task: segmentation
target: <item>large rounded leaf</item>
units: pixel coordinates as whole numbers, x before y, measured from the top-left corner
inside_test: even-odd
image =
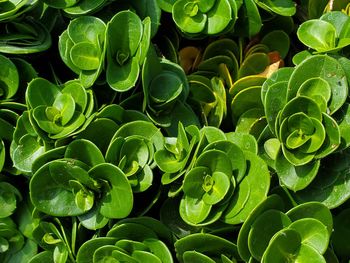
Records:
[[[254,154],[250,152],[244,152],[245,156],[247,160],[249,169],[248,168],[247,174],[242,180],[240,184],[236,188],[234,196],[224,214],[225,222],[231,224],[239,224],[243,222],[248,218],[250,214],[254,209],[262,200],[266,199],[270,186],[270,175],[266,164],[261,158]],[[240,185],[248,184],[251,191],[244,191],[243,197],[240,197],[240,186]],[[242,209],[236,210],[241,206],[236,200],[242,200],[245,204]]]
[[[319,77],[327,81],[331,89],[332,94],[328,107],[330,111],[330,114],[332,114],[338,110],[344,103],[346,99],[348,92],[348,84],[346,79],[346,75],[342,67],[336,59],[326,55],[316,55],[310,57],[306,59],[296,67],[290,78],[288,86],[288,98],[292,98],[296,95],[299,88],[304,82],[311,78],[315,78]]]
[[[248,238],[249,234],[252,224],[256,221],[258,217],[266,211],[273,209],[283,211],[284,209],[284,205],[283,201],[280,196],[274,194],[269,196],[264,200],[257,206],[252,211],[245,222],[244,222],[238,235],[237,246],[238,244],[238,250],[239,254],[243,260],[248,261],[251,256],[251,254],[248,245]]]
[[[302,203],[309,201],[317,201],[321,202],[329,208],[333,208],[337,207],[343,203],[350,198],[350,175],[348,167],[349,167],[349,157],[350,155],[348,151],[343,151],[345,152],[335,154],[329,157],[322,160],[321,165],[320,172],[310,185],[305,190],[299,191],[296,194],[297,200]]]
[[[298,232],[301,238],[301,242],[313,248],[321,254],[324,254],[328,246],[330,234],[328,232],[326,226],[316,219],[312,218],[303,218],[305,219],[300,219],[292,223],[287,229],[292,229]]]
[[[254,258],[258,260],[261,260],[263,254],[269,244],[270,240],[273,236],[277,232],[291,224],[291,220],[282,211],[272,209],[265,212],[259,216],[251,226],[251,229],[249,233],[248,240],[248,246],[251,253]]]
[[[122,171],[117,167],[111,164],[103,163],[94,167],[89,171],[89,175],[96,180],[105,180],[109,186],[104,189],[101,199],[101,214],[108,218],[123,218],[129,215],[132,209],[133,205],[133,196],[131,187],[126,177]]]
[[[69,159],[65,160],[57,160],[48,163],[38,170],[36,172],[31,179],[29,187],[30,189],[30,197],[33,204],[38,210],[53,216],[74,216],[83,214],[86,210],[76,205],[75,196],[69,184],[69,181],[77,179],[73,175],[77,173],[81,175],[87,174],[80,166],[79,162]]]
[[[309,20],[301,24],[301,25],[298,29],[297,34],[300,41],[307,46],[320,52],[325,52],[335,47],[336,31],[335,27],[331,23],[321,20],[315,19],[313,20]]]

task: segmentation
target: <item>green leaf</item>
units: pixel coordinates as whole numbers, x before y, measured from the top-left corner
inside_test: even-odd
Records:
[[[76,44],[83,42],[89,42],[97,46],[99,42],[102,42],[104,38],[104,34],[106,29],[106,26],[104,22],[98,18],[93,16],[82,16],[72,20],[71,21],[68,27],[68,34],[70,39]]]
[[[232,169],[231,162],[229,156],[225,153],[221,151],[212,149],[214,150],[209,150],[202,153],[198,158],[196,164],[196,166],[201,166],[209,168],[209,169],[211,173],[212,174],[217,171],[226,174],[227,177],[230,178],[232,174]]]
[[[84,243],[82,245],[79,249],[77,254],[76,259],[78,263],[86,263],[91,262],[91,260],[95,251],[99,248],[108,245],[114,245],[116,241],[116,238],[112,237],[98,237],[100,238],[91,239]]]
[[[264,36],[260,43],[265,45],[268,46],[269,50],[272,51],[278,51],[278,52],[282,59],[284,59],[287,55],[289,51],[290,44],[290,40],[288,34],[281,30],[275,30],[268,33],[268,34]]]
[[[57,109],[58,110],[61,117],[60,121],[61,123],[60,124],[64,126],[65,125],[70,121],[74,114],[75,110],[75,102],[72,96],[71,95],[62,93],[64,94],[59,94],[55,99],[55,100],[53,104],[53,108]]]
[[[1,100],[6,99],[13,97],[16,93],[18,89],[19,85],[19,75],[16,67],[14,63],[9,59],[2,55],[0,55],[0,66],[2,69],[0,75],[0,98]]]
[[[101,164],[105,162],[102,154],[95,144],[87,140],[83,139],[78,139],[80,140],[75,140],[69,144],[65,152],[64,158],[70,158],[75,159],[81,161],[90,167],[93,167],[99,164]]]
[[[266,199],[269,190],[270,184],[270,175],[266,163],[259,157],[256,154],[246,151],[244,153],[248,163],[247,165],[249,168],[246,175],[242,180],[240,184],[247,183],[252,191],[243,193],[248,196],[242,209],[237,213],[232,212],[236,210],[236,206],[240,207],[241,204],[233,202],[229,204],[227,208],[224,213],[225,222],[232,224],[239,224],[243,222],[248,218],[250,214],[254,209],[262,200]],[[234,195],[234,199],[239,196],[239,186]]]
[[[1,210],[0,214],[0,218],[5,218],[11,216],[14,212],[17,206],[17,200],[20,201],[22,197],[20,193],[15,187],[8,183],[4,182],[0,182],[0,191],[1,195],[0,196],[1,204],[0,206]]]
[[[258,5],[264,9],[271,11],[279,15],[286,16],[293,16],[296,12],[296,8],[295,3],[291,0],[256,0],[257,4]]]
[[[235,26],[235,32],[240,36],[247,37],[251,37],[257,34],[260,30],[262,26],[262,20],[258,9],[256,4],[254,0],[244,0],[240,2],[245,3],[239,9],[238,16],[239,18]]]
[[[316,219],[326,226],[329,234],[331,234],[333,230],[333,218],[331,213],[329,209],[323,204],[319,202],[313,201],[315,202],[309,202],[302,204],[299,205],[291,209],[286,213],[291,220],[294,221],[305,218],[312,218]]]
[[[262,262],[284,262],[297,256],[301,241],[301,237],[297,231],[290,229],[283,229],[276,233],[272,238],[263,256]]]
[[[258,152],[258,148],[256,139],[252,135],[244,133],[236,132],[231,132],[226,134],[228,140],[234,143],[239,146],[242,150],[247,151],[249,151],[253,153],[257,153]]]
[[[74,169],[77,165],[73,162],[60,161],[56,160],[48,163],[35,172],[30,183],[30,195],[32,203],[38,210],[54,216],[69,216],[82,214],[84,211],[75,205],[75,197],[68,185],[69,180],[75,179],[70,175],[65,172],[67,167]]]
[[[173,19],[177,26],[185,32],[192,34],[199,33],[204,30],[205,26],[207,22],[207,16],[200,11],[199,12],[199,8],[198,4],[187,0],[179,0],[174,3],[172,10]]]
[[[307,245],[302,244],[299,249],[297,257],[295,259],[296,262],[300,262],[307,261],[311,263],[324,263],[326,262],[324,257],[320,254],[319,255],[318,251],[311,247]]]
[[[31,172],[33,163],[38,157],[45,153],[46,149],[45,145],[43,145],[39,142],[37,138],[32,136],[29,134],[22,136],[17,146],[14,150],[12,156],[13,162],[15,167],[20,170],[26,172]]]
[[[105,189],[101,199],[101,214],[108,218],[123,218],[129,215],[132,209],[133,205],[133,196],[132,192],[131,187],[126,177],[122,171],[117,167],[111,164],[103,163],[93,167],[89,172],[89,175],[96,180],[106,180],[109,185],[109,189]]]
[[[328,246],[330,236],[326,226],[316,219],[310,218],[303,218],[305,219],[300,219],[296,221],[289,225],[288,229],[292,229],[298,232],[301,238],[302,244],[308,245],[316,250],[320,255],[324,254]]]
[[[82,70],[97,70],[100,64],[99,50],[98,49],[97,50],[95,45],[89,42],[81,42],[76,44],[71,48],[70,52],[70,56],[71,60],[74,64],[74,65]]]
[[[205,220],[209,215],[212,205],[207,204],[201,199],[193,198],[187,195],[184,195],[184,196],[181,200],[179,208],[180,213],[181,217],[187,224],[194,225],[198,224]]]
[[[209,168],[200,166],[194,168],[185,176],[183,184],[183,190],[185,194],[186,195],[193,198],[202,199],[203,194],[205,193],[204,185],[206,176],[210,176],[211,172]]]
[[[50,82],[49,81],[42,78],[34,78],[28,85],[28,87],[26,93],[26,100],[28,104],[31,108],[35,108],[39,106],[52,106],[54,102],[55,97],[60,93],[60,89],[55,85]]]
[[[280,211],[272,209],[270,209],[260,215],[254,222],[251,226],[251,230],[249,231],[248,242],[249,251],[256,260],[261,260],[262,256],[269,244],[270,240],[274,235],[274,234],[283,229],[289,226],[292,222],[287,215]]]
[[[209,257],[205,255],[195,251],[185,251],[183,255],[183,262],[188,263],[192,262],[193,263],[215,263],[215,261]]]
[[[348,92],[348,84],[346,80],[346,75],[342,67],[337,60],[329,56],[325,55],[315,55],[306,59],[301,63],[297,66],[292,74],[288,84],[288,98],[291,99],[296,95],[298,90],[302,84],[306,81],[311,78],[319,77],[323,79],[328,82],[332,92],[331,98],[328,104],[330,115],[337,111],[344,103],[346,99]]]
[[[242,63],[238,72],[238,78],[240,78],[251,75],[255,75],[261,73],[265,70],[266,67],[270,65],[270,60],[267,54],[258,52],[260,53],[254,53],[248,56]]]
[[[230,22],[236,18],[231,16],[233,12],[237,12],[236,10],[232,10],[233,7],[228,0],[216,0],[214,5],[212,9],[209,9],[211,10],[207,12],[207,29],[206,29],[208,34],[211,35],[217,34],[221,32],[228,26]],[[201,9],[201,5],[199,5],[200,10]],[[200,1],[203,2],[205,1]]]
[[[296,199],[298,202],[317,201],[321,202],[329,208],[333,208],[337,207],[349,199],[350,196],[348,190],[350,186],[350,178],[348,170],[347,170],[349,154],[346,150],[344,152],[331,155],[329,158],[324,158],[320,171],[317,176],[309,186],[304,190],[296,192]]]
[[[328,22],[320,20],[309,20],[301,24],[297,32],[298,37],[303,44],[316,50],[320,52],[325,52],[335,47],[336,31],[334,26]]]
[[[203,201],[208,204],[214,205],[221,201],[226,195],[229,190],[230,186],[230,178],[225,174],[221,172],[217,171],[215,171],[212,175],[211,177],[213,181],[213,184],[210,190],[205,192],[203,196]]]
[[[271,209],[280,210],[284,210],[284,205],[283,201],[280,196],[276,195],[277,194],[273,194],[269,196],[264,200],[259,203],[259,205],[254,208],[246,220],[243,224],[239,233],[237,242],[239,255],[240,255],[243,260],[248,261],[251,256],[251,254],[248,245],[248,236],[252,225],[259,216],[265,211],[267,211]]]
[[[126,11],[122,11],[118,13],[111,19],[107,25],[106,39],[107,49],[107,81],[111,87],[117,91],[127,91],[135,85],[140,71],[139,64],[139,60],[135,56],[142,38],[142,22],[136,14],[128,10]]]
[[[277,157],[275,164],[276,164],[276,171],[281,182],[284,185],[288,188],[296,192],[305,188],[313,181],[317,174],[319,170],[320,164],[319,160],[300,166],[296,166],[288,161],[283,155],[284,154],[279,154]]]
[[[239,146],[232,142],[227,140],[223,140],[221,141],[217,141],[213,142],[206,146],[204,150],[202,151],[206,151],[212,149],[218,150],[223,152],[227,154],[230,158],[231,164],[233,171],[233,175],[238,183],[239,183],[244,176],[246,172],[247,165],[246,160],[244,154],[242,150]]]
[[[93,1],[85,0],[80,0],[78,4],[68,7],[64,8],[64,12],[69,14],[72,15],[81,15],[89,13],[97,10],[103,5],[105,1],[103,0],[97,0]]]

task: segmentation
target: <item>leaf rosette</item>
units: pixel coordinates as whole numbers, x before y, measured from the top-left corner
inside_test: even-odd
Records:
[[[143,108],[147,115],[155,124],[164,128],[171,135],[176,134],[179,121],[186,126],[191,125],[195,125],[199,126],[199,122],[197,117],[186,101],[189,94],[189,84],[182,68],[177,64],[165,59],[161,59],[155,54],[155,50],[152,48],[148,53],[146,60],[143,66],[142,75],[142,83],[144,95]],[[167,86],[163,86],[165,82]]]
[[[73,71],[78,74],[83,86],[87,88],[92,86],[102,71],[105,54],[105,38],[106,26],[104,22],[97,17],[89,16],[83,16],[73,20],[69,23],[68,28],[63,32],[59,38],[59,49],[60,55],[65,64]]]
[[[134,192],[143,192],[152,186],[153,178],[153,169],[155,168],[154,157],[155,152],[163,149],[163,145],[164,137],[157,127],[152,122],[141,120],[137,120],[125,124],[118,129],[111,140],[106,153],[106,161],[111,163],[117,166],[125,173]]]
[[[154,156],[154,160],[161,171],[163,171],[162,179],[161,181],[163,185],[167,185],[172,183],[180,179],[184,174],[191,160],[191,155],[196,147],[195,147],[199,141],[199,129],[195,126],[190,126],[185,129],[181,122],[180,122],[178,126],[178,137],[166,137],[165,139],[164,148],[157,151]]]
[[[172,6],[172,16],[174,21],[181,31],[191,36],[206,35],[215,35],[224,33],[231,29],[232,29],[237,17],[237,5],[236,1],[226,0],[212,0],[208,1],[200,0],[177,0]]]
[[[239,233],[237,243],[239,255],[246,261],[251,260],[256,260],[260,262],[281,262],[288,261],[293,262],[308,261],[312,256],[313,262],[326,262],[324,256],[329,244],[333,226],[333,222],[332,215],[328,208],[322,204],[317,202],[311,202],[296,206],[286,212],[284,203],[278,195],[271,195],[264,201],[259,204],[252,212],[244,223]]]
[[[171,237],[171,232],[160,222],[152,218],[146,217],[139,217],[137,218],[131,218],[120,221],[109,230],[106,237],[99,237],[85,242],[80,248],[77,254],[77,263],[96,263],[104,261],[116,262],[120,262],[124,261],[129,262],[157,262],[172,263],[174,262],[170,251],[166,244],[172,242]]]
[[[116,218],[123,218],[129,215],[133,206],[133,196],[131,187],[124,173],[116,166],[110,163],[106,163],[102,154],[98,148],[91,142],[83,139],[77,139],[66,147],[63,153],[63,158],[56,158],[54,153],[52,161],[50,152],[47,153],[48,157],[41,157],[48,162],[40,168],[36,170],[30,182],[30,195],[33,205],[40,211],[53,216],[77,216],[82,224],[89,229],[96,229],[101,228],[107,224],[109,219]]]
[[[191,160],[186,164],[186,168],[182,174],[181,170],[170,179],[177,179],[181,177],[184,172],[183,181],[177,191],[173,190],[176,195],[181,189],[183,194],[179,206],[179,212],[182,219],[189,225],[200,226],[208,225],[220,219],[229,224],[238,224],[245,220],[249,213],[257,204],[257,200],[266,198],[270,183],[269,173],[266,164],[253,152],[247,151],[243,151],[238,139],[240,135],[236,134],[232,134],[228,137],[219,130],[213,127],[206,127],[201,130],[199,142],[196,146]],[[250,191],[258,181],[259,186],[254,193]],[[256,172],[256,167],[260,167],[260,171],[259,176]],[[255,141],[252,135],[249,139]]]
[[[108,22],[106,34],[107,62],[106,76],[107,82],[112,89],[120,92],[124,92],[135,86],[140,73],[140,68],[144,61],[150,44],[151,30],[151,20],[148,16],[142,21],[137,14],[129,10],[119,12]]]
[[[324,14],[318,19],[313,19],[306,21],[299,26],[297,33],[298,37],[301,42],[308,47],[314,50],[314,53],[337,52],[350,45],[350,17],[344,13],[340,11],[332,11]]]
[[[275,161],[276,170],[282,182],[290,189],[297,191],[307,187],[314,179],[320,166],[320,160],[337,150],[348,147],[348,139],[343,129],[344,123],[341,122],[347,117],[347,105],[346,100],[348,92],[348,85],[345,72],[341,64],[334,58],[323,55],[317,55],[307,58],[294,69],[288,68],[277,71],[262,86],[262,99],[268,124],[271,131],[277,138],[268,139],[265,143],[264,147]]]
[[[93,94],[91,90],[85,90],[83,86],[77,81],[70,81],[61,86],[58,86],[42,78],[36,78],[29,83],[26,93],[26,101],[30,109],[29,116],[30,120],[39,136],[46,140],[66,138],[74,133],[85,124],[87,124],[87,120],[91,115],[94,109],[93,100]],[[41,96],[36,95],[41,93]]]

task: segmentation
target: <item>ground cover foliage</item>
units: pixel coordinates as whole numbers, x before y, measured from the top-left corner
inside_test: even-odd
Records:
[[[350,3],[346,0],[308,0],[304,1],[280,0],[5,0],[0,0],[0,263],[44,263],[161,262],[210,263],[263,262],[267,263],[292,262],[350,262],[350,204]]]

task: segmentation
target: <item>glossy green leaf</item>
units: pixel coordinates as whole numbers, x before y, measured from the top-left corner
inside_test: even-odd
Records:
[[[100,62],[99,53],[94,44],[93,44],[89,42],[82,42],[75,44],[72,48],[70,52],[71,59],[75,66],[81,69],[82,70],[94,70],[98,68],[100,64]]]
[[[142,27],[142,22],[136,14],[130,11],[121,11],[112,18],[107,25],[106,37],[107,49],[107,81],[112,88],[118,91],[125,91],[133,87],[137,80],[140,71],[139,62],[135,56],[139,45],[141,41],[143,32]],[[128,23],[124,23],[123,21],[128,21]]]
[[[336,59],[326,55],[316,55],[306,59],[302,63],[298,65],[291,76],[288,86],[288,98],[292,98],[296,95],[299,88],[305,81],[311,78],[319,77],[327,81],[332,90],[332,94],[331,99],[328,105],[331,114],[337,111],[344,103],[346,99],[348,92],[348,85],[344,77],[345,73],[344,71]]]
[[[290,229],[283,229],[275,234],[271,240],[268,247],[263,255],[262,262],[283,262],[290,258],[294,258],[297,256],[301,241],[301,237],[297,231]]]
[[[224,30],[234,18],[233,16],[232,18],[232,11],[231,9],[235,7],[234,5],[230,4],[230,2],[225,0],[216,0],[214,6],[208,11],[207,16],[207,33],[210,35],[218,34]],[[201,9],[201,5],[199,5],[199,9]],[[236,11],[237,10],[233,10],[235,13]]]
[[[336,31],[334,26],[328,22],[320,20],[308,20],[302,24],[299,28],[297,32],[298,37],[303,44],[316,50],[322,52],[324,52],[335,47]]]
[[[79,249],[77,254],[77,258],[76,258],[78,263],[85,263],[90,262],[92,257],[93,257],[93,254],[97,248],[107,245],[114,245],[116,239],[111,237],[104,237],[100,238],[92,239],[82,245]]]
[[[271,11],[279,15],[286,16],[292,16],[296,13],[296,9],[295,4],[292,0],[285,0],[287,1],[281,0],[256,0],[257,4],[258,5],[263,8],[267,10]]]
[[[197,3],[186,0],[175,1],[172,11],[174,21],[177,25],[179,27],[183,30],[188,33],[199,33],[204,30],[207,20],[206,15],[201,12]]]
[[[0,89],[0,96],[1,100],[13,97],[17,91],[19,84],[19,77],[17,69],[14,63],[9,59],[2,55],[0,55],[0,67],[3,69],[0,74],[0,82],[1,80]]]
[[[346,151],[341,154],[335,154],[325,159],[323,164],[321,167],[320,172],[307,189],[300,191],[296,193],[297,200],[300,202],[315,201],[321,202],[329,208],[337,207],[346,201],[349,197],[348,190],[349,186],[349,175],[346,168],[348,164],[348,152]]]
[[[280,196],[274,194],[269,196],[265,199],[266,200],[261,201],[252,211],[246,220],[243,224],[241,229],[238,235],[237,246],[238,244],[238,250],[239,254],[243,260],[248,261],[251,256],[251,254],[248,245],[248,237],[251,227],[251,226],[255,221],[264,211],[268,211],[269,209],[284,210],[284,205],[283,201]]]
[[[260,30],[262,26],[262,20],[258,9],[256,4],[254,0],[245,0],[241,1],[243,4],[239,10],[238,15],[239,19],[238,19],[236,24],[235,27],[236,34],[240,36],[247,37],[251,37],[257,34]]]
[[[289,225],[288,229],[292,229],[298,232],[301,238],[301,242],[315,249],[318,253],[322,255],[326,250],[328,246],[329,240],[329,233],[325,225],[316,219],[310,218],[303,218],[305,219],[300,219],[296,221]]]
[[[34,161],[46,151],[46,149],[45,145],[41,145],[39,141],[34,137],[29,134],[28,134],[20,138],[18,145],[14,151],[12,155],[14,166],[21,171],[30,172],[32,171],[32,166]]]
[[[215,261],[209,257],[203,254],[199,253],[195,251],[185,251],[183,255],[183,262],[187,263],[191,262],[196,263],[214,263]]]
[[[93,167],[89,172],[89,175],[93,178],[97,180],[106,180],[108,183],[110,188],[104,193],[101,199],[101,214],[109,218],[123,218],[129,215],[132,209],[133,205],[133,196],[132,192],[131,187],[126,177],[122,171],[118,168],[111,164],[103,163]]]
[[[65,12],[72,15],[81,15],[89,13],[97,9],[98,10],[105,2],[105,0],[87,1],[89,0],[81,0],[75,5],[73,5],[69,7],[65,7],[64,9],[64,13]]]
[[[241,115],[248,110],[252,108],[261,108],[263,107],[259,96],[260,96],[261,92],[261,87],[257,86],[253,86],[253,87],[248,88],[241,91],[234,97],[231,103],[231,105],[232,117],[234,121],[238,120]]]
[[[234,213],[237,205],[239,207],[240,204],[234,202],[230,203],[224,214],[225,218],[225,222],[232,224],[239,224],[245,221],[253,210],[262,200],[266,199],[267,193],[269,189],[270,185],[270,175],[266,163],[259,157],[253,153],[246,151],[244,153],[247,160],[249,169],[247,172],[246,176],[242,179],[241,184],[245,183],[246,180],[249,186],[253,191],[243,193],[248,196],[244,206],[238,213]],[[237,196],[237,191],[239,194],[239,186],[234,197]]]
[[[264,101],[266,101],[266,97],[267,93],[271,86],[277,83],[282,82],[288,82],[289,79],[291,75],[294,70],[294,68],[290,67],[283,67],[272,73],[271,76],[262,83],[262,89],[261,98],[263,103],[265,107],[269,105]]]
[[[276,171],[280,179],[282,184],[293,191],[297,191],[301,190],[305,188],[313,181],[317,174],[319,170],[320,165],[320,161],[316,161],[300,166],[296,166],[289,162],[283,155],[284,154],[279,154],[276,160]]]
[[[28,84],[28,88],[26,92],[26,100],[30,107],[35,108],[42,105],[49,106],[53,105],[54,101],[54,99],[60,92],[59,88],[57,86],[46,80],[41,78],[37,78],[33,80]]]
[[[241,149],[245,151],[249,151],[253,153],[257,153],[258,151],[258,147],[256,139],[252,135],[238,132],[231,132],[226,134],[228,140],[234,143],[240,147]]]
[[[254,258],[261,261],[262,256],[269,244],[270,240],[274,234],[283,229],[287,227],[291,224],[291,220],[282,212],[277,210],[271,209],[261,214],[254,222],[251,226],[251,230],[249,232],[248,240],[248,244],[249,250]]]
[[[269,33],[262,38],[261,43],[267,46],[268,46],[269,50],[272,51],[277,51],[283,60],[285,58],[289,50],[290,42],[289,36],[284,31],[280,30],[276,30]]]
[[[246,76],[258,74],[263,72],[268,65],[270,64],[270,60],[267,54],[263,53],[254,53],[246,58],[243,62],[239,70],[238,74],[238,78],[241,78]]]

